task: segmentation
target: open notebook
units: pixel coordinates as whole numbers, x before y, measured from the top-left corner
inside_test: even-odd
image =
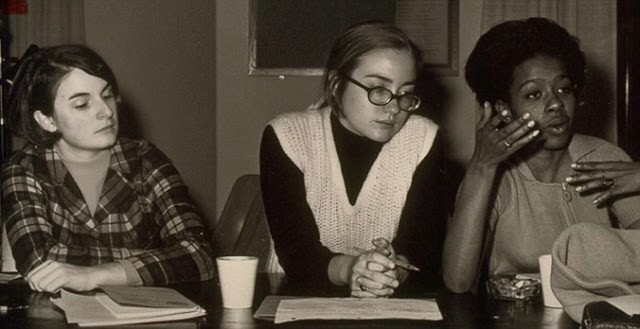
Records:
[[[63,290],[59,298],[52,299],[52,302],[64,311],[68,323],[75,323],[82,327],[118,325],[140,323],[174,321],[194,318],[206,315],[206,311],[173,289],[158,287],[112,287],[102,287],[102,291],[87,294],[75,293]]]

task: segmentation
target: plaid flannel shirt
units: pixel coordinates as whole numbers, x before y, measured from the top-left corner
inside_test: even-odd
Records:
[[[2,206],[9,238],[18,270],[24,275],[47,259],[71,264],[87,266],[126,260],[131,262],[145,285],[156,285],[212,279],[214,272],[211,247],[206,238],[204,226],[175,167],[163,153],[148,142],[121,138],[111,150],[111,160],[97,208],[92,217],[80,190],[55,150],[28,144],[9,159],[2,167]]]

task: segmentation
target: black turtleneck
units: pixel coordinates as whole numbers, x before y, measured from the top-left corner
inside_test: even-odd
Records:
[[[344,127],[336,116],[331,114],[331,123],[332,131],[339,160],[343,177],[345,181],[345,185],[350,203],[354,204],[371,167],[376,159],[384,143],[377,142],[365,137],[357,135]]]
[[[260,152],[261,184],[265,210],[280,262],[285,270],[290,281],[330,284],[327,272],[329,262],[336,254],[321,244],[318,230],[313,214],[306,201],[304,175],[284,152],[272,127],[268,126],[263,133]],[[410,280],[412,284],[402,284],[417,289],[441,285],[440,271],[442,244],[444,237],[444,228],[446,217],[445,202],[442,191],[441,158],[440,138],[436,137],[433,147],[416,169],[401,217],[397,234],[392,243],[397,253],[404,255],[423,271],[411,275]],[[370,169],[384,144],[359,136],[344,128],[337,118],[332,114],[331,125],[337,152],[350,203],[354,204]]]

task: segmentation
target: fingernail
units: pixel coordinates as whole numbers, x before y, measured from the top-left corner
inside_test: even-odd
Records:
[[[573,177],[566,177],[565,180],[567,182],[569,182],[573,181]]]
[[[527,126],[531,128],[535,126],[535,121],[532,120],[528,122],[527,125]]]
[[[571,166],[571,168],[578,168],[578,164],[576,163],[572,163]]]
[[[526,113],[521,117],[526,120],[527,119],[530,117],[530,113]]]
[[[507,116],[509,112],[506,110],[502,110],[500,114],[504,117],[505,117]]]
[[[540,131],[541,130],[535,130],[534,132],[533,130],[532,137],[535,137],[539,135]]]
[[[585,189],[584,186],[578,186],[577,188],[576,186],[576,191],[580,192],[584,190]]]

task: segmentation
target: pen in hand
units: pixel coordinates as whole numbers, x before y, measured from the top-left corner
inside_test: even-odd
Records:
[[[417,272],[421,270],[420,269],[414,265],[411,264],[407,262],[402,261],[402,260],[397,259],[392,261],[397,265],[395,266],[402,268],[406,270],[415,271]]]
[[[405,262],[401,260],[396,257],[393,257],[395,258],[391,260],[395,263],[395,265],[402,268],[406,270],[415,271],[420,271],[420,269],[414,265],[411,264],[407,262]],[[385,249],[391,253],[388,248],[390,244],[386,239],[382,238],[379,238],[372,240],[372,243],[375,247]]]
[[[420,269],[414,265],[396,258],[391,260],[395,265],[395,266],[411,271],[420,271]],[[385,239],[379,238],[380,239],[375,239],[371,242],[378,248],[379,248],[387,250],[387,256],[389,256],[390,252],[387,247],[388,243]],[[362,253],[363,252],[368,251],[360,248],[355,248],[356,252]]]

